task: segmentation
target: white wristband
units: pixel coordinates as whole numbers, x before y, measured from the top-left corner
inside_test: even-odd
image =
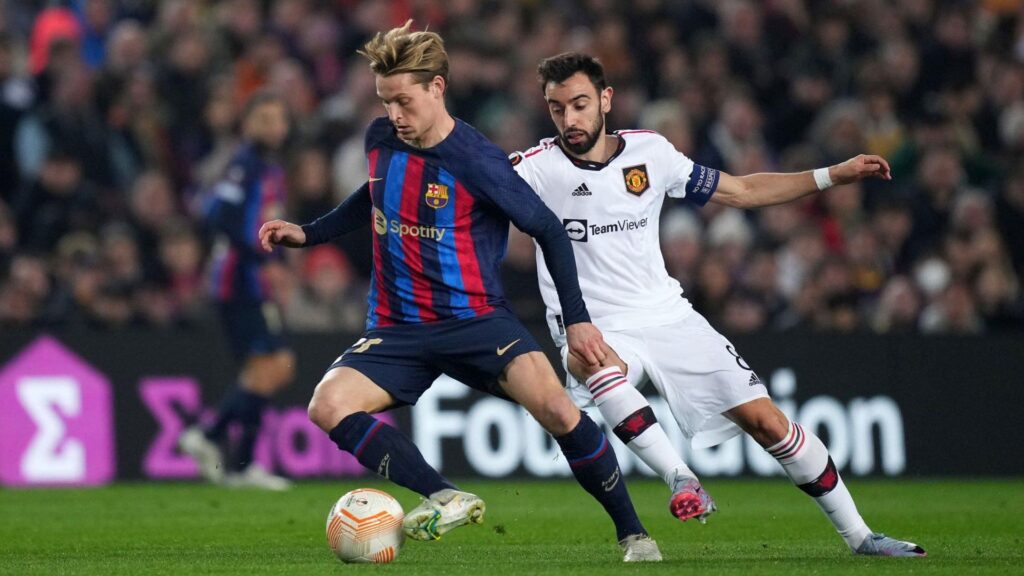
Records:
[[[833,186],[833,183],[829,175],[829,167],[815,169],[813,172],[813,176],[819,191],[824,190]]]

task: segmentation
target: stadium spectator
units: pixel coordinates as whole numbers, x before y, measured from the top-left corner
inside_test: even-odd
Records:
[[[16,71],[17,51],[16,42],[10,33],[0,30],[0,200],[9,200],[20,186],[20,176],[15,154],[15,132],[18,124],[26,110],[32,103],[34,95],[31,85]]]
[[[872,319],[872,326],[875,331],[881,333],[903,333],[916,331],[917,321],[921,307],[921,297],[919,292],[911,281],[903,276],[893,276],[883,290],[880,297]]]
[[[365,287],[354,278],[354,270],[342,251],[328,244],[310,250],[305,257],[301,287],[293,291],[284,308],[285,321],[295,330],[315,332],[340,331],[357,332],[363,328],[366,314]]]
[[[308,222],[331,210],[337,204],[330,176],[329,159],[321,147],[313,145],[309,145],[302,148],[294,155],[290,172],[289,195],[289,210],[299,221]]]
[[[207,312],[206,299],[206,288],[203,282],[204,253],[200,238],[190,223],[179,218],[167,222],[161,229],[158,241],[158,247],[160,262],[164,275],[163,282],[157,285],[164,288],[165,299],[150,298],[150,301],[161,306],[169,305],[172,315],[180,320],[188,320],[194,323],[199,322],[202,315]]]
[[[17,247],[18,235],[18,230],[16,222],[8,206],[0,199],[0,269],[6,270],[9,262],[13,256]]]
[[[162,273],[158,252],[158,246],[163,227],[178,215],[178,203],[170,180],[162,173],[155,171],[149,171],[140,175],[134,182],[128,193],[128,218],[134,230],[142,257],[146,279],[161,279]]]
[[[84,322],[94,298],[104,293],[107,314],[87,315],[92,324],[140,322],[170,327],[201,319],[209,301],[181,288],[203,279],[173,280],[161,248],[167,221],[194,231],[193,198],[218,178],[238,143],[238,114],[247,95],[263,87],[285,87],[304,143],[291,160],[292,219],[303,220],[342,199],[367,179],[362,134],[370,119],[383,114],[371,78],[354,53],[372,30],[413,17],[450,40],[453,112],[511,151],[551,134],[533,75],[539,57],[571,49],[602,54],[617,97],[609,128],[652,127],[698,162],[736,172],[806,170],[861,149],[890,158],[895,181],[836,190],[822,200],[742,214],[746,232],[729,211],[704,211],[696,218],[671,205],[662,224],[667,265],[713,320],[731,318],[723,325],[736,332],[801,327],[824,330],[1020,330],[1024,258],[1024,60],[1020,39],[1024,12],[998,3],[915,2],[893,5],[873,0],[842,4],[808,2],[571,0],[498,6],[481,0],[413,5],[376,0],[337,3],[175,0],[156,3],[90,1],[6,3],[0,25],[0,292],[12,307],[3,313],[25,324]],[[103,258],[101,235],[110,223],[128,223],[117,238],[134,238],[142,279],[113,289],[93,281],[112,272]],[[30,255],[51,271],[44,306],[11,282],[13,265]],[[355,284],[365,283],[371,262],[364,236],[338,243],[351,265]],[[210,239],[190,233],[174,237],[185,260],[208,258]],[[282,287],[308,295],[301,258],[283,263]],[[816,272],[827,259],[828,278],[848,277],[849,294],[825,294]],[[531,253],[513,248],[507,278],[533,267]],[[539,296],[524,282],[514,297],[522,311],[539,309]]]
[[[232,82],[229,77],[216,77],[210,81],[210,93],[204,109],[202,134],[198,143],[201,157],[194,165],[192,175],[192,184],[201,189],[212,186],[225,171],[239,143],[236,125],[238,121],[239,109],[235,104]]]
[[[48,252],[53,249],[58,239],[68,232],[78,230],[98,231],[101,216],[98,204],[98,190],[84,179],[82,162],[76,154],[60,149],[53,149],[40,166],[39,178],[21,192],[14,205],[14,209],[21,233],[19,244],[21,248]]]
[[[39,320],[48,316],[47,312],[52,300],[51,279],[44,259],[36,255],[20,254],[12,258],[6,280],[0,287],[0,324],[27,327],[37,324]]]

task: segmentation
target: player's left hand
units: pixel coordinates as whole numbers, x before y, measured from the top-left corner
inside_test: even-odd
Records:
[[[300,226],[283,220],[273,220],[263,224],[258,233],[261,244],[264,250],[271,253],[274,245],[281,245],[286,247],[295,248],[302,247],[306,241],[306,237],[305,233]]]
[[[829,175],[834,185],[840,185],[847,184],[871,177],[876,177],[885,180],[892,180],[890,167],[886,160],[880,156],[862,154],[836,165],[829,167]]]
[[[592,366],[602,364],[606,358],[604,341],[601,332],[591,322],[579,322],[568,326],[565,331],[570,354],[586,364]]]

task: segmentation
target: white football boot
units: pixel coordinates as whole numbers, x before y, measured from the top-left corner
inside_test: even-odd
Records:
[[[635,534],[625,538],[618,543],[624,553],[623,562],[658,562],[662,561],[662,556],[656,542],[647,535],[641,534]]]
[[[253,488],[271,491],[287,491],[293,486],[292,482],[286,478],[272,474],[256,463],[252,463],[242,471],[226,474],[223,481],[224,485],[233,488]]]
[[[220,448],[213,442],[207,438],[199,426],[191,426],[182,433],[178,440],[178,445],[182,452],[190,456],[197,463],[201,476],[214,483],[219,483],[223,482],[225,474],[223,459]]]
[[[880,533],[871,533],[864,541],[853,553],[857,555],[903,557],[923,557],[927,556],[925,550],[916,544],[911,542],[900,541]]]
[[[717,511],[717,507],[713,499],[695,478],[683,476],[677,476],[673,482],[672,489],[673,493],[670,499],[670,512],[680,520],[685,521],[691,518],[696,518],[700,524],[706,524],[708,516]]]
[[[413,539],[426,541],[439,539],[442,535],[457,527],[470,523],[482,524],[486,506],[483,500],[474,494],[453,489],[443,489],[433,494],[404,516],[403,529],[406,535]]]

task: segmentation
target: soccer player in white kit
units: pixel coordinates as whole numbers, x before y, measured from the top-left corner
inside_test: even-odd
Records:
[[[681,285],[667,274],[659,243],[659,216],[666,195],[703,206],[709,201],[744,209],[788,202],[829,187],[872,177],[891,179],[888,163],[878,156],[861,155],[834,166],[801,173],[756,174],[738,177],[694,163],[653,130],[632,130],[605,133],[604,116],[610,111],[613,91],[606,83],[601,63],[586,54],[568,53],[543,60],[538,69],[544,95],[559,137],[542,140],[537,147],[509,156],[514,167],[561,220],[574,246],[580,285],[593,321],[605,335],[608,361],[592,366],[568,352],[557,294],[539,249],[537,269],[549,327],[566,365],[571,393],[581,405],[596,404],[618,437],[665,480],[671,489],[670,511],[681,520],[695,517],[702,521],[714,510],[714,502],[671,444],[638,387],[650,381],[667,401],[677,423],[695,447],[714,446],[742,431],[748,433],[778,461],[793,482],[816,501],[854,554],[896,556],[925,556],[923,548],[870,531],[859,513],[824,444],[813,433],[788,419],[772,402],[763,383],[727,339],[717,332],[681,295]]]

